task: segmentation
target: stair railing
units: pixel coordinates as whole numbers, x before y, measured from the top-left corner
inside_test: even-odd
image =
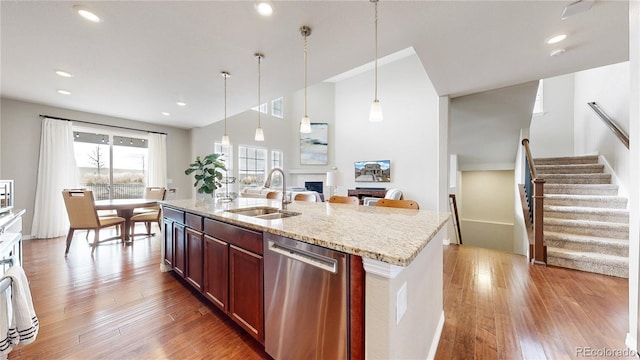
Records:
[[[529,206],[530,213],[533,218],[533,244],[530,243],[529,251],[530,255],[530,260],[535,264],[546,264],[547,256],[547,250],[544,244],[544,231],[543,226],[544,204],[544,186],[545,180],[537,176],[535,165],[529,146],[529,140],[525,138],[521,141],[526,153],[528,173],[529,177],[525,175],[527,183],[533,183],[533,191],[531,191],[531,185],[525,184]]]
[[[612,118],[603,111],[601,107],[594,102],[589,102],[588,104],[592,109],[601,119],[605,124],[624,145],[629,149],[629,136],[616,124]]]

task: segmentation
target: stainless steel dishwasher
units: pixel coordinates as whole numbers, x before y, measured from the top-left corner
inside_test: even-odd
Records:
[[[348,316],[347,306],[349,298],[348,256],[343,253],[272,234],[264,233],[264,240],[265,350],[276,360],[303,359],[347,359],[349,355]]]

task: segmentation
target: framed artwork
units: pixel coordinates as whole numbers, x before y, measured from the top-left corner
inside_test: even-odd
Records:
[[[328,165],[328,123],[311,123],[311,133],[300,133],[300,163],[303,165]]]
[[[391,182],[391,177],[390,160],[373,160],[371,161],[358,161],[354,163],[355,175],[355,182]]]

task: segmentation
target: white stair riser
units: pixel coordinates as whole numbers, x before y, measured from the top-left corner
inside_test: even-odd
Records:
[[[575,250],[578,251],[595,253],[612,255],[626,257],[628,256],[628,242],[621,240],[618,244],[614,244],[593,242],[587,242],[571,241],[564,239],[545,239],[545,246],[550,247]]]

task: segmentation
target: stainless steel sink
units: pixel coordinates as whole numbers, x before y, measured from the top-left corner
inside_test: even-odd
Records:
[[[269,207],[254,207],[250,208],[243,208],[227,210],[226,211],[234,214],[252,217],[267,220],[280,219],[298,215],[302,214],[301,213],[283,210],[277,208]]]

